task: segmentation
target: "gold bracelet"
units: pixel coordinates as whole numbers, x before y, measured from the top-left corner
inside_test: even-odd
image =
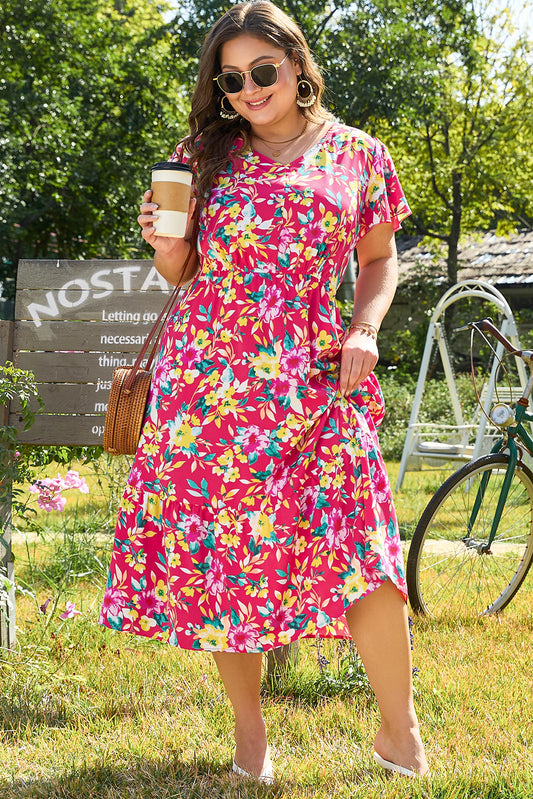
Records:
[[[377,336],[378,332],[377,328],[373,325],[369,323],[363,322],[353,322],[348,328],[348,332],[351,332],[353,330],[358,330],[365,335],[370,336],[373,340],[377,340]]]

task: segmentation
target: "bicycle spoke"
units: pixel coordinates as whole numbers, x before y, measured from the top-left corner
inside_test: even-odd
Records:
[[[476,615],[498,611],[512,598],[526,574],[533,557],[533,475],[525,469],[515,471],[495,537],[488,553],[484,550],[488,543],[508,461],[505,455],[484,456],[458,472],[431,501],[414,533],[408,560],[408,575],[409,591],[414,607],[433,614]],[[474,523],[469,530],[472,511],[482,477],[487,472],[491,473]]]

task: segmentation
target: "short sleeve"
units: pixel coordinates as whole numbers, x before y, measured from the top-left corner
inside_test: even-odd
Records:
[[[361,239],[374,226],[381,223],[392,223],[395,232],[400,229],[402,221],[410,215],[411,211],[406,200],[391,157],[385,145],[378,139],[374,139],[374,148],[368,152],[368,159],[366,172],[367,180],[366,187],[362,187],[360,211],[360,224],[357,239]]]

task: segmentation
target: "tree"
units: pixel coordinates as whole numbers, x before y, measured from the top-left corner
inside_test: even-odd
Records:
[[[415,231],[444,243],[447,248],[447,283],[452,286],[457,280],[459,239],[466,232],[496,228],[501,234],[520,227],[530,227],[533,221],[533,206],[530,189],[533,161],[531,146],[533,138],[533,82],[531,74],[531,46],[525,35],[514,35],[508,13],[492,12],[489,4],[473,5],[475,25],[464,32],[461,49],[447,49],[439,62],[442,70],[441,81],[437,86],[433,108],[418,107],[418,115],[409,113],[387,131],[387,138],[394,143],[405,189],[412,200],[414,213],[410,225]]]
[[[459,19],[470,19],[470,13],[465,6],[465,0],[410,0],[409,4],[403,0],[358,0],[354,3],[344,4],[323,32],[317,48],[327,79],[333,111],[347,123],[364,128],[378,127],[384,120],[393,123],[405,115],[409,118],[422,108],[427,111],[434,108],[436,92],[441,80],[441,59],[443,50],[462,47]]]
[[[9,273],[21,257],[124,257],[137,252],[140,239],[135,223],[138,203],[149,181],[149,169],[153,161],[169,155],[185,126],[179,90],[171,64],[170,35],[163,16],[165,5],[149,0],[142,5],[132,0],[4,0],[0,14],[0,144],[2,151],[0,182],[0,259]]]

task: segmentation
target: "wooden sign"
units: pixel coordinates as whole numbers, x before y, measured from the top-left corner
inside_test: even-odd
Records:
[[[105,414],[113,369],[117,366],[132,364],[173,288],[158,273],[151,260],[127,261],[43,261],[26,260],[19,262],[13,340],[13,361],[18,368],[33,371],[45,409],[37,414],[35,424],[27,432],[21,429],[21,419],[16,407],[10,409],[9,423],[19,428],[19,441],[38,444],[93,445],[102,444]]]

